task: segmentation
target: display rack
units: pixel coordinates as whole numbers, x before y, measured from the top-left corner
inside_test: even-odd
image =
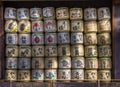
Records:
[[[48,0],[13,0],[4,0],[0,1],[0,79],[1,79],[0,83],[0,87],[120,87],[120,52],[120,17],[120,1],[118,0],[83,0]],[[87,82],[89,81],[81,82],[72,82],[74,81],[68,82],[53,82],[55,81],[47,82],[16,82],[6,81],[4,80],[5,76],[5,68],[4,70],[5,65],[4,61],[5,55],[5,39],[4,26],[4,22],[3,15],[5,6],[6,7],[10,7],[21,8],[21,6],[24,7],[28,8],[35,7],[33,6],[44,8],[42,7],[52,6],[56,8],[59,7],[80,7],[84,8],[89,7],[97,7],[95,8],[104,7],[109,7],[111,11],[112,16],[111,20],[112,26],[112,56],[113,54],[112,59],[113,64],[112,69],[112,81],[107,83],[99,81],[99,80],[96,82]]]

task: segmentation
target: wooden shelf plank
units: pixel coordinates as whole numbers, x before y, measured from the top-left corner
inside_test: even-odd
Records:
[[[53,87],[98,87],[98,86],[97,82],[55,82],[57,83],[53,83]]]
[[[99,1],[111,1],[109,0],[33,0],[36,1],[96,1],[94,2]],[[32,0],[0,0],[3,1],[34,1]]]

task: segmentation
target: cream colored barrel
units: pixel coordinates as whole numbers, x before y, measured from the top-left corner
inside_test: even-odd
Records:
[[[89,69],[95,70],[93,69],[98,69],[98,59],[96,58],[86,58],[86,63],[85,61],[86,66],[85,64],[86,67],[84,68],[91,70]]]
[[[18,22],[18,32],[21,33],[30,33],[31,31],[31,25],[30,21],[26,20],[22,20]]]
[[[43,16],[44,20],[49,19],[55,19],[55,14],[54,7],[44,7],[43,10]]]
[[[98,8],[98,19],[101,20],[106,19],[110,19],[111,18],[110,15],[111,17],[110,10],[108,7],[100,7],[102,8]]]
[[[17,45],[18,43],[18,35],[15,33],[7,33],[6,36],[6,44],[9,45]]]
[[[33,33],[32,36],[32,45],[43,45],[44,43],[44,34],[42,33]]]
[[[68,20],[58,20],[57,23],[57,28],[58,32],[69,32],[70,30],[70,21]]]
[[[80,82],[84,80],[84,69],[72,69],[71,72],[71,77],[73,81]]]
[[[62,69],[70,69],[71,67],[71,57],[59,57],[59,68]]]
[[[29,9],[27,8],[21,8],[17,9],[17,20],[29,20]]]
[[[70,56],[70,45],[58,45],[58,56]]]
[[[97,43],[97,34],[95,33],[86,33],[88,34],[84,34],[84,45],[96,45]]]
[[[6,8],[5,9],[4,17],[6,20],[11,19],[16,19],[17,13],[16,14],[16,9],[11,7],[8,7]]]
[[[111,37],[110,33],[102,33],[97,35],[99,36],[97,37],[98,39],[98,45],[110,45],[111,43]]]
[[[45,44],[48,45],[56,45],[57,43],[57,34],[55,33],[45,33]]]
[[[83,21],[81,20],[72,20],[71,23],[71,32],[83,32],[84,30]]]
[[[56,9],[56,17],[58,20],[61,19],[68,19],[69,17],[69,9],[66,7],[60,7]]]
[[[19,34],[19,45],[26,45],[24,46],[29,45],[31,44],[31,35],[29,34]]]
[[[18,57],[18,46],[6,46],[6,56],[9,57],[16,57],[14,58]]]
[[[40,8],[33,7],[35,8],[30,8],[30,16],[31,20],[41,20],[42,18],[42,9]]]
[[[31,80],[34,81],[39,81],[43,82],[44,80],[44,70],[32,70]]]
[[[84,23],[84,33],[97,33],[98,29],[97,22],[95,21],[88,21]]]
[[[45,72],[45,79],[46,81],[57,80],[57,70],[55,69],[46,69]]]
[[[32,46],[32,57],[38,57],[36,58],[43,57],[45,55],[44,50],[44,46],[43,45],[41,46]]]
[[[58,37],[57,35],[58,39],[58,44],[69,44],[70,42],[70,34],[65,32],[63,33],[58,33]]]
[[[31,76],[30,70],[18,70],[18,81],[30,81],[30,74]]]
[[[71,70],[69,69],[58,69],[58,80],[63,81],[64,82],[72,80],[71,79]]]
[[[56,57],[54,58],[45,58],[45,68],[48,69],[57,69],[58,67],[58,62]]]
[[[56,21],[51,19],[47,19],[49,20],[44,20],[44,28],[45,32],[56,32],[57,30]]]
[[[97,20],[97,15],[96,8],[85,8],[84,11],[84,20],[86,21],[93,20]]]
[[[18,61],[17,60],[19,59],[15,58],[6,58],[6,69],[10,69],[8,70],[12,69],[13,70],[18,68]]]
[[[34,69],[38,70],[39,69],[44,69],[45,66],[44,63],[45,65],[44,58],[32,58],[32,69],[36,70]]]
[[[16,20],[6,20],[5,23],[5,32],[9,33],[7,32],[11,33],[14,33],[18,32],[18,25]]]
[[[85,68],[85,58],[83,57],[72,57],[72,63],[71,61],[72,69],[81,69]]]
[[[98,33],[104,33],[105,32],[110,33],[111,31],[111,23],[109,19],[105,19],[98,22]]]
[[[83,33],[71,33],[71,42],[72,46],[74,44],[83,44]]]
[[[83,19],[83,13],[82,8],[70,8],[70,19],[72,20],[76,20]]]
[[[86,46],[85,49],[85,57],[97,57],[98,55],[97,46],[91,46],[93,45],[89,46]]]
[[[99,46],[98,49],[99,57],[111,57],[112,55],[112,50],[110,45],[102,45],[104,46]]]
[[[71,48],[71,55],[72,57],[77,56],[84,56],[84,46],[82,45],[72,45]]]
[[[98,79],[102,81],[111,81],[111,70],[99,70],[98,73]]]
[[[43,21],[37,21],[35,20],[31,22],[31,26],[32,30],[31,28],[32,32],[36,33],[40,32],[38,33],[44,32],[44,30]]]
[[[51,57],[55,56],[53,57],[57,56],[57,52],[58,54],[57,50],[58,52],[57,47],[58,46],[45,46],[45,56],[48,57],[53,56]]]
[[[5,80],[12,80],[16,81],[17,79],[17,70],[6,70],[5,73]]]
[[[18,63],[18,69],[22,69],[25,70],[32,68],[31,67],[30,61],[31,62],[30,58],[19,58]]]
[[[85,70],[85,79],[88,81],[92,81],[90,82],[94,81],[97,81],[98,78],[97,74],[97,70]]]
[[[31,57],[31,47],[29,46],[19,46],[19,57]]]
[[[112,63],[111,58],[99,58],[99,69],[111,69],[112,67]]]

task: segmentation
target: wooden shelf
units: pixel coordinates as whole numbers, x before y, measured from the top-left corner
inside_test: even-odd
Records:
[[[102,7],[110,7],[111,9],[112,17],[111,21],[112,20],[113,31],[112,34],[113,42],[112,40],[113,50],[113,71],[112,69],[113,74],[113,78],[120,78],[120,67],[119,69],[120,63],[120,34],[119,30],[120,28],[118,24],[119,24],[118,18],[120,18],[120,13],[119,8],[120,10],[120,5],[114,5],[114,3],[112,3],[112,0],[33,0],[2,0],[2,2],[0,4],[0,13],[1,11],[0,18],[0,61],[3,61],[1,62],[0,63],[0,78],[3,79],[4,79],[4,57],[5,59],[4,50],[5,46],[4,45],[4,25],[3,16],[4,8],[6,7],[10,7],[21,8],[21,6],[24,7],[28,8],[35,7],[41,7],[41,8],[49,6],[55,7],[55,8],[64,6],[65,7],[83,7],[81,8],[93,7],[97,8]],[[54,87],[58,86],[56,87],[119,87],[120,83],[118,82],[105,83],[101,83],[101,81],[98,85],[98,82],[94,83],[84,82],[79,83],[75,82],[63,83],[65,82],[55,82],[57,83],[52,83],[52,86]],[[34,82],[29,82],[24,84],[24,82],[12,82],[13,87],[18,87],[15,85],[23,85],[21,86],[17,86],[20,87],[33,87],[34,84],[37,84]],[[0,82],[0,87],[10,87],[11,83],[9,82]],[[49,87],[50,85],[50,83],[37,83],[39,86],[34,86],[37,87]],[[120,0],[115,0],[116,2],[120,2]],[[24,85],[28,85],[29,86],[24,86]]]
[[[52,83],[48,82],[0,82],[0,87],[120,87],[120,82],[108,82],[106,83],[104,82],[105,83],[101,82],[99,83],[95,82],[97,83],[93,82],[56,82]]]

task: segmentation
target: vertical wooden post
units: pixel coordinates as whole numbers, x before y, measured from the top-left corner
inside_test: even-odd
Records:
[[[3,21],[4,23],[3,18],[3,5],[1,1],[0,4],[0,79],[3,79],[4,75],[4,57],[5,59],[4,50],[4,28]]]
[[[114,73],[113,72],[114,79],[120,79],[120,4],[114,4],[113,9],[113,71]]]

